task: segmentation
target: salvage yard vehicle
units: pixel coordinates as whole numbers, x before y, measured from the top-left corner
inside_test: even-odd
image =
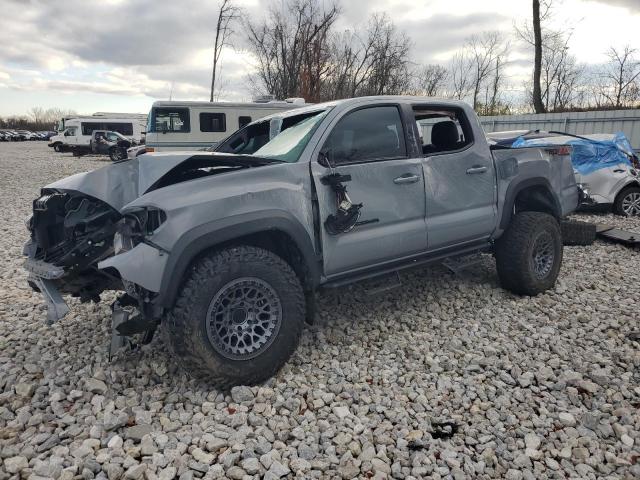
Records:
[[[74,155],[79,156],[90,153],[101,155],[108,155],[113,162],[127,159],[127,149],[136,143],[118,132],[101,130],[97,130],[92,133],[92,137],[89,148],[77,146],[72,149]]]
[[[118,132],[133,141],[141,141],[146,127],[143,120],[134,117],[118,118],[103,116],[85,116],[87,117],[67,118],[65,116],[64,123],[65,127],[63,131],[49,139],[48,146],[53,148],[57,152],[63,152],[81,149],[89,150],[93,132],[100,130],[104,130]]]
[[[313,321],[316,291],[391,274],[405,269],[486,252],[494,253],[501,286],[520,295],[536,295],[554,286],[564,255],[559,221],[577,207],[578,193],[568,148],[490,149],[474,111],[467,103],[421,97],[378,96],[336,101],[283,112],[252,122],[220,144],[215,152],[190,152],[147,155],[63,179],[43,188],[28,224],[31,236],[24,249],[30,285],[43,293],[48,305],[48,321],[56,321],[69,310],[60,295],[67,292],[84,300],[98,299],[101,292],[118,285],[126,292],[114,303],[112,349],[122,345],[125,336],[142,335],[147,342],[160,324],[179,362],[192,374],[223,386],[257,383],[273,375],[295,351],[305,320]],[[429,138],[423,139],[417,122],[431,122]]]
[[[145,152],[153,152],[199,150],[213,146],[226,138],[232,133],[257,119],[276,113],[298,108],[305,105],[304,98],[293,98],[282,101],[259,101],[239,103],[227,102],[162,101],[155,101],[149,113],[148,120]],[[130,158],[135,158],[137,152],[132,152]]]
[[[581,187],[583,194],[580,205],[582,209],[597,209],[610,211],[623,216],[640,216],[640,162],[624,133],[573,135],[561,132],[519,131],[497,132],[487,134],[488,138],[500,145],[512,147],[553,146],[567,145],[572,148],[572,161],[577,182]]]

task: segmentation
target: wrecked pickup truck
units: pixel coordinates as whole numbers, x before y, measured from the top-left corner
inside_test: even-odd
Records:
[[[34,202],[30,240],[25,247],[31,284],[46,295],[52,322],[66,312],[61,293],[97,300],[101,290],[118,286],[125,292],[113,305],[114,338],[136,334],[149,340],[160,323],[179,361],[193,374],[223,386],[257,383],[273,375],[295,351],[305,319],[313,320],[315,293],[322,288],[337,287],[415,267],[482,252],[493,252],[501,285],[517,294],[534,295],[554,286],[561,264],[563,250],[559,221],[578,206],[578,193],[568,148],[490,148],[473,109],[464,103],[427,98],[378,96],[336,101],[277,114],[253,122],[221,143],[214,152],[150,154],[61,180],[42,189],[42,196]]]

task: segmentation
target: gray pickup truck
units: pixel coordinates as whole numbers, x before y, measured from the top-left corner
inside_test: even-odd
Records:
[[[493,252],[501,285],[517,294],[534,295],[554,286],[563,259],[560,220],[578,206],[578,193],[568,148],[490,148],[473,109],[463,102],[416,97],[379,96],[335,101],[284,112],[253,122],[217,146],[215,152],[145,154],[135,159],[63,179],[43,188],[28,225],[32,235],[25,248],[31,285],[47,298],[50,322],[67,313],[61,293],[73,294],[84,300],[99,300],[99,293],[109,287],[126,291],[113,305],[114,342],[128,335],[140,335],[149,340],[160,323],[178,359],[189,372],[223,386],[257,383],[273,375],[295,351],[305,320],[312,322],[315,294],[319,289],[337,287],[414,267],[481,252]]]

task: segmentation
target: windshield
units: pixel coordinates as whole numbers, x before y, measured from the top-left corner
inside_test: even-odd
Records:
[[[206,150],[211,151],[247,155],[253,155],[276,160],[291,162],[296,162],[314,130],[328,110],[319,110],[306,112],[256,121],[235,133],[217,145]],[[300,140],[297,145],[292,145],[296,140]],[[291,134],[287,132],[296,128]],[[279,139],[286,133],[287,137]]]
[[[265,158],[278,160],[291,163],[297,162],[302,152],[306,146],[311,136],[320,122],[321,122],[328,112],[318,112],[314,115],[306,118],[283,131],[259,149],[255,151],[254,156]]]

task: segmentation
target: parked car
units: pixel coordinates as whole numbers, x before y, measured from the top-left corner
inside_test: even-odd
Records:
[[[217,151],[150,154],[64,179],[43,188],[28,224],[32,236],[24,248],[30,284],[48,300],[48,321],[54,321],[68,310],[60,293],[74,294],[83,300],[98,299],[100,292],[120,282],[126,293],[113,305],[114,346],[126,335],[142,334],[147,341],[162,322],[179,361],[191,373],[224,386],[255,383],[272,376],[296,349],[305,318],[312,322],[315,292],[322,288],[338,287],[410,268],[481,252],[494,252],[500,284],[517,294],[535,295],[554,286],[561,265],[563,250],[559,221],[577,207],[578,193],[568,148],[490,149],[474,110],[463,102],[417,97],[378,96],[343,100],[282,112],[251,123],[220,144]],[[430,120],[429,135],[419,131],[417,121]],[[133,317],[123,305],[138,309]]]
[[[580,208],[587,209],[603,209],[624,216],[640,216],[640,162],[624,133],[610,134],[591,134],[578,136],[556,132],[532,131],[505,132],[489,133],[488,137],[498,144],[512,147],[551,146],[567,145],[572,147],[572,161],[577,181],[581,185],[584,193]]]
[[[24,140],[35,140],[36,138],[35,134],[33,132],[26,130],[18,130],[17,133],[24,137]]]
[[[25,136],[16,131],[12,130],[7,130],[6,132],[9,136],[10,134],[11,141],[23,141],[25,140]]]
[[[9,138],[8,137],[4,132],[0,131],[0,141],[8,141]]]

